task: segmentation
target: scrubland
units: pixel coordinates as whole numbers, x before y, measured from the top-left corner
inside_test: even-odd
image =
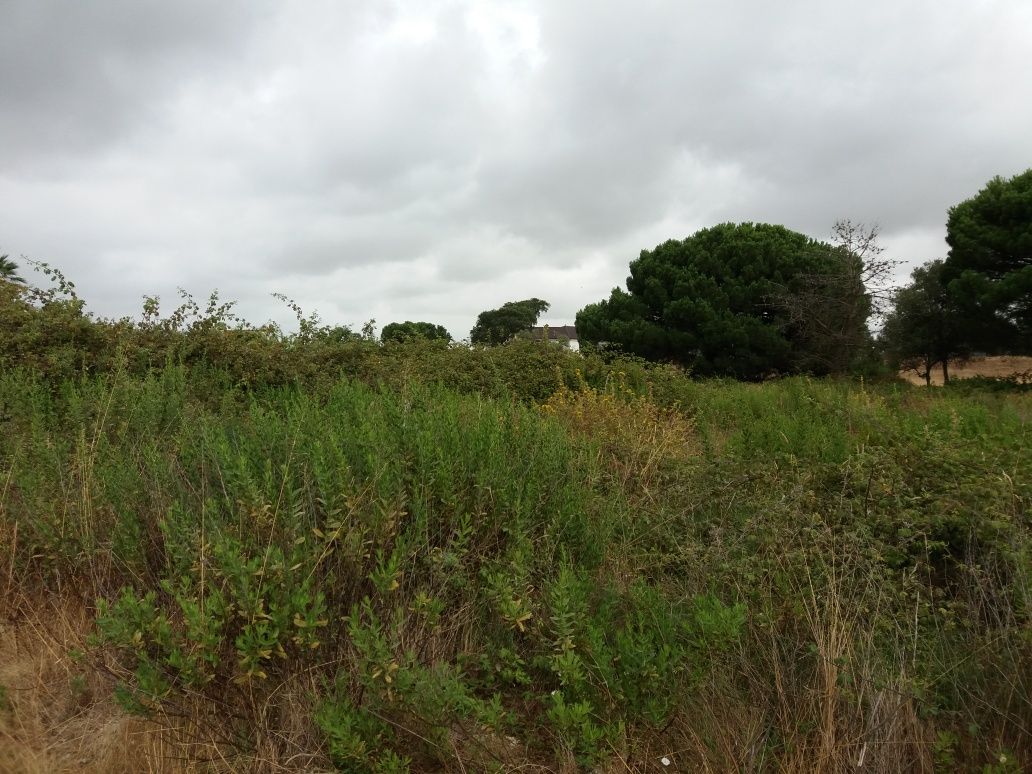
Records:
[[[1032,392],[1015,382],[982,380],[934,391],[894,382],[785,379],[756,384],[694,379],[676,369],[523,341],[484,350],[415,341],[385,346],[369,340],[226,330],[224,326],[72,326],[54,310],[54,323],[26,317],[4,343],[0,391],[0,771],[605,771],[1022,771],[1032,766]]]

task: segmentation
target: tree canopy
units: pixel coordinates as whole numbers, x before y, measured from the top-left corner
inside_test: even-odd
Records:
[[[892,300],[892,274],[898,262],[882,257],[884,250],[878,243],[878,228],[846,220],[835,222],[832,232],[833,257],[829,266],[822,265],[817,274],[802,273],[795,278],[793,286],[784,288],[775,298],[776,305],[787,314],[800,370],[821,373],[844,373],[870,366],[874,357],[874,341],[866,323],[871,316],[883,317]]]
[[[413,338],[421,338],[431,340],[451,341],[451,337],[448,331],[443,326],[427,322],[420,321],[418,322],[407,321],[403,322],[394,322],[385,326],[380,334],[382,342],[395,341],[402,341]]]
[[[485,311],[479,314],[475,325],[470,334],[471,343],[495,345],[504,343],[523,331],[531,329],[536,323],[541,313],[548,310],[549,303],[537,298],[524,299],[526,300],[507,302],[497,309]]]
[[[998,176],[989,181],[976,195],[951,208],[948,215],[946,240],[950,248],[943,270],[942,279],[960,306],[958,313],[968,319],[968,340],[979,348],[1015,351],[1032,351],[1032,169],[1007,180]]]
[[[953,360],[966,358],[970,349],[966,341],[967,323],[945,281],[946,266],[943,260],[933,260],[913,271],[911,284],[897,291],[894,309],[887,317],[880,335],[881,344],[892,366],[897,369],[913,370],[930,383],[931,372],[937,364],[942,367],[944,382],[949,380],[948,365]]]
[[[628,351],[650,359],[675,361],[701,374],[727,375],[748,379],[760,378],[769,373],[830,369],[808,355],[806,342],[814,339],[789,299],[816,294],[821,298],[821,313],[829,326],[863,328],[870,306],[862,297],[852,304],[832,303],[827,294],[856,293],[857,282],[829,281],[850,270],[843,251],[776,224],[726,223],[700,231],[682,241],[670,240],[632,260],[626,290],[615,288],[609,298],[580,310],[575,324],[583,342],[616,344]],[[850,309],[850,320],[832,320],[837,308]]]

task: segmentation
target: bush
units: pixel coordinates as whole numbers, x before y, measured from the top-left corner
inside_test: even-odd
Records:
[[[762,384],[691,380],[683,371],[609,353],[580,355],[528,340],[486,349],[412,340],[384,345],[307,322],[296,335],[231,326],[221,305],[138,324],[92,321],[73,300],[34,299],[11,294],[0,376],[0,569],[10,591],[7,613],[36,599],[95,598],[96,641],[87,659],[118,678],[122,705],[157,722],[184,716],[233,769],[290,768],[297,760],[354,771],[620,766],[644,772],[663,755],[684,769],[856,767],[898,772],[941,765],[964,769],[1028,765],[1029,704],[1032,466],[1028,392],[963,385],[940,391],[795,378]]]

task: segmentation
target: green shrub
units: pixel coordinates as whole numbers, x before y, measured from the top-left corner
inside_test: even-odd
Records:
[[[1028,763],[1030,629],[1032,405],[1026,392],[951,388],[939,392],[798,378],[756,385],[693,380],[677,369],[523,341],[487,349],[412,340],[385,346],[306,317],[298,334],[240,327],[216,296],[205,310],[188,300],[167,319],[118,324],[86,318],[74,299],[18,294],[3,299],[0,383],[0,563],[8,587],[37,595],[80,593],[97,599],[97,652],[124,680],[117,693],[128,709],[158,715],[208,710],[240,755],[301,747],[322,764],[358,771],[436,770],[461,760],[468,771],[538,761],[647,769],[658,750],[676,751],[683,769],[788,768],[820,758],[853,767],[862,748],[873,771],[946,765],[969,770]]]

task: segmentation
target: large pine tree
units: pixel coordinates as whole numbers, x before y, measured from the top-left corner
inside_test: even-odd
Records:
[[[968,337],[970,345],[990,351],[1032,352],[1032,169],[1007,180],[1000,177],[992,178],[976,195],[949,209],[946,240],[950,248],[943,270],[943,279],[960,308],[958,312],[968,320]]]
[[[772,373],[831,370],[812,358],[813,337],[787,299],[822,288],[830,292],[863,292],[862,283],[831,282],[815,284],[815,278],[836,276],[850,267],[841,250],[775,224],[729,223],[702,230],[682,241],[671,240],[641,254],[631,265],[626,290],[614,289],[609,299],[587,306],[578,313],[576,323],[582,342],[614,344],[646,358],[677,362],[701,374],[725,375],[754,380]],[[855,329],[851,341],[866,342],[864,325],[869,307],[861,297],[856,302],[864,311],[851,317],[849,324]],[[812,309],[813,315],[826,315],[845,305],[820,302],[822,307]]]

